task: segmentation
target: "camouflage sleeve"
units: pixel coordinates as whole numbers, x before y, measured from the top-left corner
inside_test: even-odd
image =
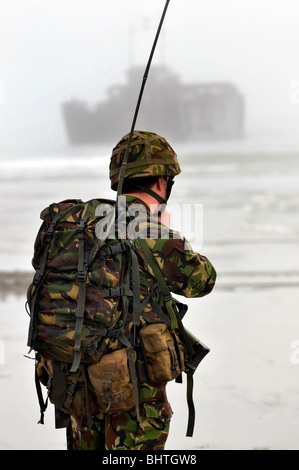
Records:
[[[216,271],[208,259],[200,254],[193,251],[191,247],[187,241],[181,238],[171,238],[165,239],[161,238],[157,240],[149,239],[146,240],[154,255],[161,269],[171,291],[176,294],[191,298],[204,296],[211,292],[214,286],[216,279]]]

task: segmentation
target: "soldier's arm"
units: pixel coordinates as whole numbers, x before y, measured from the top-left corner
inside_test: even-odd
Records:
[[[181,239],[168,239],[148,240],[147,241],[161,269],[170,289],[172,292],[189,298],[196,297],[200,297],[206,295],[212,291],[216,280],[216,272],[212,264],[206,257],[193,251],[190,246],[185,240]]]

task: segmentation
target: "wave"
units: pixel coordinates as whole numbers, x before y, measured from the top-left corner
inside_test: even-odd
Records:
[[[33,179],[42,177],[45,178],[56,178],[60,175],[65,178],[67,176],[71,176],[90,177],[94,176],[98,177],[103,171],[103,169],[108,169],[109,161],[109,157],[105,156],[88,156],[77,157],[65,156],[57,158],[49,157],[10,160],[4,161],[0,161],[0,180],[6,179],[27,178]]]

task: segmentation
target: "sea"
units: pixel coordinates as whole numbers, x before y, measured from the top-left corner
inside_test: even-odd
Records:
[[[297,245],[299,233],[298,205],[299,201],[299,136],[295,134],[255,134],[236,141],[206,142],[179,142],[174,146],[183,172],[176,178],[168,208],[173,215],[170,224],[184,235],[197,250],[208,251],[222,258],[217,263],[221,271],[245,270],[268,271],[278,271],[277,256],[282,256],[283,264],[279,270],[295,269],[296,263],[286,259],[283,255],[285,246]],[[111,191],[109,183],[109,162],[112,148],[107,145],[95,147],[67,147],[52,151],[0,158],[0,197],[1,237],[0,242],[1,270],[29,270],[31,261],[33,242],[41,221],[39,217],[41,211],[51,203],[74,198],[85,200],[96,198],[115,199],[116,193]],[[266,256],[267,249],[271,250],[275,243],[276,262],[271,255]],[[256,256],[260,251],[263,256],[263,261]]]
[[[169,384],[169,398],[175,412],[167,449],[299,449],[299,384],[298,365],[292,354],[299,338],[298,314],[299,290],[299,135],[295,133],[259,132],[234,141],[202,142],[171,142],[178,156],[182,172],[175,180],[169,204],[172,226],[186,236],[194,250],[208,257],[217,271],[216,287],[210,295],[201,299],[184,299],[189,308],[185,325],[212,349],[205,358],[195,379],[195,399],[198,420],[193,438],[185,437],[187,414],[184,385]],[[2,155],[0,161],[0,272],[32,272],[31,262],[35,237],[41,223],[40,212],[51,203],[74,198],[85,200],[96,198],[115,199],[116,193],[111,191],[109,183],[109,162],[112,148],[107,145],[76,148],[65,146],[59,149],[10,156]],[[25,294],[16,296],[2,285],[0,303],[0,382],[2,397],[0,408],[0,449],[66,449],[64,431],[53,429],[53,411],[49,410],[45,426],[37,425],[39,411],[34,389],[33,362],[24,357],[28,352],[26,347],[28,318],[24,308]]]

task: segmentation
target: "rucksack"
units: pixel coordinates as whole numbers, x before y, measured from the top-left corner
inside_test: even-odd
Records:
[[[110,208],[115,204],[112,200],[93,199],[86,202],[76,199],[52,204],[41,213],[42,224],[35,241],[33,263],[35,274],[29,289],[27,302],[30,318],[28,345],[36,354],[35,380],[41,412],[40,422],[44,423],[44,414],[49,399],[55,406],[55,427],[66,427],[70,414],[87,417],[91,426],[91,416],[101,411],[110,413],[135,409],[139,420],[138,382],[162,383],[172,380],[182,383],[182,372],[187,373],[187,397],[189,409],[187,436],[193,436],[195,413],[192,397],[193,375],[199,362],[210,351],[185,329],[181,320],[187,308],[172,297],[159,267],[144,239],[129,240],[110,235],[102,238],[97,238],[97,224],[104,220],[103,215],[97,215],[97,206],[105,204]],[[142,250],[157,279],[151,290],[141,301],[140,296],[141,289],[138,262],[138,249]],[[145,307],[149,302],[157,316],[153,322],[143,314]],[[48,388],[48,397],[44,402],[41,383]],[[115,221],[112,216],[112,226]]]

